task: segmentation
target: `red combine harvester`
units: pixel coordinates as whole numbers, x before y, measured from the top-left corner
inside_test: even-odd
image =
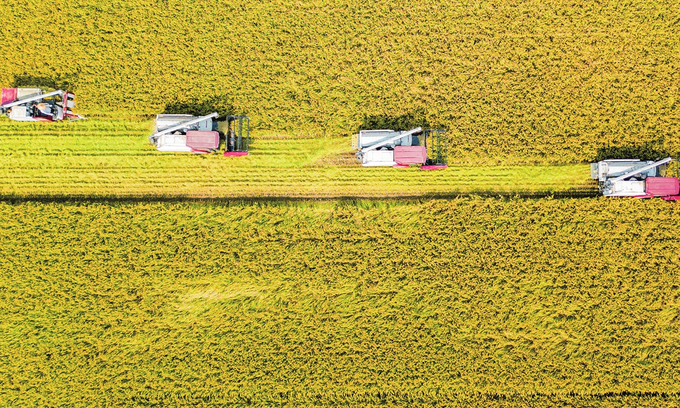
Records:
[[[363,166],[373,167],[378,166],[388,166],[398,168],[404,168],[413,165],[419,166],[420,170],[434,170],[447,168],[447,140],[444,129],[428,129],[424,130],[420,127],[405,131],[395,131],[390,129],[370,130],[362,130],[353,137],[352,144],[353,149],[358,150],[356,156]]]
[[[59,121],[67,119],[72,120],[85,119],[77,114],[73,113],[72,109],[75,107],[74,94],[70,92],[61,90],[46,92],[39,88],[2,88],[0,96],[0,114],[6,114],[11,120],[22,121],[43,121],[48,122]]]
[[[598,181],[600,191],[604,196],[615,197],[625,196],[639,198],[647,198],[658,197],[668,201],[680,200],[680,184],[677,177],[665,177],[666,167],[673,159],[669,157],[658,161],[641,161],[637,159],[617,159],[605,160],[595,163],[591,163],[591,178]]]
[[[224,135],[224,149],[223,156],[243,156],[248,155],[250,141],[249,120],[247,116],[237,115],[226,116],[225,120],[217,121],[219,114],[215,112],[208,115],[198,117],[186,114],[157,114],[153,133],[148,140],[155,146],[158,151],[167,152],[186,152],[202,154],[217,153],[220,149],[222,135]]]

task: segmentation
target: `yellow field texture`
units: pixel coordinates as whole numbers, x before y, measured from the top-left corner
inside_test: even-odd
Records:
[[[0,202],[0,340],[0,398],[8,406],[291,406],[678,407],[680,388],[678,378],[680,307],[678,291],[680,207],[663,201],[596,199],[462,199],[446,201],[294,203],[70,203]]]
[[[417,169],[363,168],[350,149],[348,137],[259,139],[251,145],[250,156],[232,159],[221,155],[170,154],[156,151],[147,139],[152,124],[150,120],[105,120],[97,117],[86,121],[58,123],[22,123],[0,118],[0,197],[33,198],[67,196],[71,198],[102,197],[131,197],[152,199],[161,197],[224,198],[306,197],[325,198],[354,197],[390,198],[402,197],[450,197],[473,194],[489,195],[590,196],[598,194],[596,183],[589,179],[588,165],[480,166],[454,166],[438,171],[421,171]]]
[[[68,86],[77,92],[81,113],[149,113],[187,109],[233,111],[250,115],[258,132],[317,135],[351,134],[371,120],[409,116],[448,128],[453,141],[451,155],[478,162],[511,155],[518,161],[560,163],[589,160],[601,147],[655,144],[679,152],[680,114],[680,62],[679,9],[674,1],[569,2],[550,0],[367,2],[357,0],[323,1],[229,1],[76,0],[45,5],[37,1],[5,0],[0,6],[3,28],[0,32],[0,84],[4,86],[43,85]]]

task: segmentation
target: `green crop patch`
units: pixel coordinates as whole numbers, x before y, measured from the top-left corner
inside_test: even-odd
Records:
[[[10,406],[175,405],[217,406],[222,405],[376,405],[527,406],[677,406],[679,388],[674,368],[678,359],[678,292],[680,208],[661,201],[589,199],[460,199],[451,201],[287,203],[216,203],[210,204],[128,203],[0,204],[0,326],[0,387],[3,401]]]

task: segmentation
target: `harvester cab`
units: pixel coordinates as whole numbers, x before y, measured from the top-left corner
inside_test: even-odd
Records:
[[[673,159],[669,157],[658,161],[642,161],[638,159],[614,159],[591,163],[591,178],[598,181],[600,191],[604,196],[615,197],[624,196],[642,198],[660,197],[665,200],[680,200],[680,185],[677,177],[665,177],[666,167]]]
[[[72,120],[84,119],[81,115],[75,114],[72,110],[75,106],[75,95],[71,92],[60,90],[46,92],[39,88],[3,88],[0,97],[0,113],[7,115],[10,119],[18,121],[43,121],[48,122],[59,121],[67,119]]]
[[[248,154],[249,142],[249,121],[247,116],[229,116],[223,121],[217,121],[219,114],[215,112],[204,116],[196,116],[184,114],[158,114],[155,121],[154,133],[149,137],[149,141],[154,145],[158,151],[167,152],[188,152],[202,154],[219,152],[221,143],[221,134],[225,135],[225,149],[224,156],[242,156]]]
[[[361,130],[358,135],[354,135],[352,147],[357,151],[356,156],[361,162],[363,166],[389,166],[398,168],[419,165],[421,170],[428,170],[443,169],[447,167],[447,143],[445,130],[439,129],[428,129],[424,130],[420,127],[405,131],[383,130]]]

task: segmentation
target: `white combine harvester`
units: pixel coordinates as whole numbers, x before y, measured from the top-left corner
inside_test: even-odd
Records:
[[[381,130],[361,130],[353,139],[352,148],[358,151],[355,156],[361,161],[363,166],[375,166],[408,167],[412,165],[420,165],[420,170],[428,170],[443,169],[447,167],[446,161],[447,149],[445,131],[440,129],[434,130],[430,129],[423,131],[421,126],[407,131]]]
[[[618,159],[606,160],[591,164],[591,178],[598,181],[600,190],[603,195],[611,197],[624,196],[642,198],[660,197],[665,200],[680,200],[680,185],[677,177],[664,177],[667,165],[672,161],[670,157],[659,161],[641,161],[637,159]]]
[[[58,121],[69,119],[73,120],[84,119],[82,116],[73,113],[72,109],[75,107],[74,94],[67,91],[59,90],[48,92],[38,88],[2,88],[0,96],[0,114],[6,114],[10,119],[18,121],[43,121],[47,122]]]
[[[158,151],[167,152],[188,152],[202,154],[219,152],[222,133],[225,140],[225,147],[224,156],[243,156],[248,154],[250,138],[249,133],[249,118],[245,116],[229,116],[223,121],[216,121],[219,115],[215,112],[205,116],[195,116],[184,114],[158,114],[155,121],[154,133],[149,138],[150,142],[154,145]]]

